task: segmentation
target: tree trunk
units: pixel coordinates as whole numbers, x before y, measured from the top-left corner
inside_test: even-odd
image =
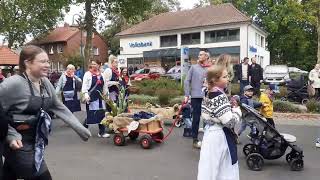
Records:
[[[14,42],[14,38],[13,34],[9,33],[8,38],[8,48],[12,49],[10,48],[13,46]]]
[[[85,9],[86,13],[85,16],[85,20],[86,26],[85,24],[86,38],[85,50],[84,54],[85,56],[84,65],[84,69],[87,70],[89,61],[91,57],[92,45],[92,41],[93,23],[92,7],[92,3],[91,0],[86,0],[85,3]]]
[[[317,62],[320,63],[320,2],[318,3],[317,18],[317,28],[318,42],[317,58]]]

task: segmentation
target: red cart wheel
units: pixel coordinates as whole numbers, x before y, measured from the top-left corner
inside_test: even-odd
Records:
[[[125,138],[123,134],[115,134],[113,140],[115,145],[120,146],[126,145],[125,144]]]
[[[152,146],[152,137],[148,134],[146,134],[142,136],[140,140],[141,147],[144,149],[150,149]]]

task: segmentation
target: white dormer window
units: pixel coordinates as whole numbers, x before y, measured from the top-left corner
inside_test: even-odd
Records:
[[[54,54],[53,47],[54,46],[50,46],[49,53],[50,54]]]
[[[93,50],[93,54],[96,56],[100,55],[99,54],[99,49],[96,47],[94,47]]]
[[[58,46],[57,44],[57,52],[59,53],[63,53],[63,46],[59,44]]]

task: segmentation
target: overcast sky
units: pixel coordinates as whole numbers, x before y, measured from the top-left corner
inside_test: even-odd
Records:
[[[64,21],[59,23],[59,26],[62,26],[64,23],[65,22],[69,24],[70,24],[74,23],[72,21],[73,17],[75,14],[79,14],[84,16],[84,5],[79,5],[81,6],[71,6],[70,11],[70,12],[66,14]],[[179,0],[181,5],[181,8],[184,9],[189,9],[193,8],[195,4],[199,2],[199,0]],[[3,38],[4,37],[0,36],[0,45],[2,44]],[[30,41],[31,39],[31,37],[29,37],[28,36],[27,41]],[[73,18],[77,19],[78,17],[76,16]],[[103,14],[102,16],[99,18],[103,18]]]

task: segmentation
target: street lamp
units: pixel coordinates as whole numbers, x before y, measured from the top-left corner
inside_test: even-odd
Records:
[[[80,31],[81,35],[80,36],[80,54],[82,61],[83,65],[82,69],[83,67],[82,71],[83,69],[83,76],[85,72],[85,64],[84,60],[85,61],[83,53],[83,38],[82,40],[83,34],[82,30],[83,26],[82,28],[83,24],[82,21],[83,17],[79,14],[74,14],[72,20],[72,24],[74,24],[74,19],[75,21],[74,17],[76,16],[80,16],[79,17],[80,20],[77,21]]]

